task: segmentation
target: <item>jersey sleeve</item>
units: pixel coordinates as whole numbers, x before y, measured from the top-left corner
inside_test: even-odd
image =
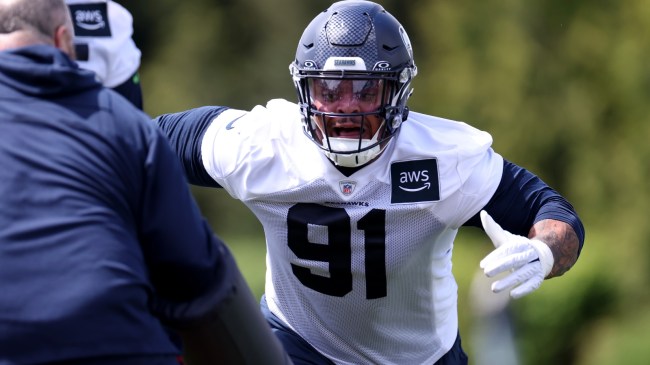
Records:
[[[533,173],[504,159],[503,173],[498,188],[484,208],[503,228],[515,234],[527,236],[530,229],[535,223],[544,219],[553,219],[565,222],[571,226],[577,234],[580,244],[579,253],[582,248],[585,234],[584,227],[573,206],[562,196]],[[482,228],[478,213],[467,221],[464,225]]]
[[[288,103],[280,103],[281,107],[277,107],[272,103],[272,112],[265,106],[258,105],[249,111],[219,107],[204,107],[158,117],[156,121],[169,139],[173,149],[180,158],[185,172],[190,183],[210,187],[221,187],[236,199],[243,200],[262,195],[277,188],[277,184],[290,168],[291,160],[282,151],[280,144],[294,145],[294,139],[285,139],[279,135],[287,131],[277,124],[286,121],[286,109],[293,110]],[[283,142],[277,142],[281,137]],[[300,138],[305,138],[301,133]]]
[[[206,106],[177,113],[161,115],[153,120],[167,137],[172,148],[180,160],[184,172],[191,184],[208,187],[221,187],[209,174],[204,167],[202,151],[202,143],[204,136],[210,125],[219,115],[229,109],[225,107],[211,106]]]
[[[229,109],[220,114],[209,126],[202,141],[202,163],[209,175],[234,198],[244,201],[265,195],[273,191],[281,189],[278,185],[289,179],[291,160],[284,152],[285,147],[294,145],[294,140],[280,135],[286,130],[279,124],[287,121],[287,114],[273,106],[270,107],[259,105],[249,111]]]
[[[249,112],[233,109],[228,109],[215,118],[207,130],[203,139],[201,149],[202,163],[208,174],[233,196],[238,196],[234,193],[234,189],[228,182],[228,176],[232,174],[234,170],[240,168],[244,169],[250,164],[242,160],[250,162],[251,158],[247,159],[242,156],[251,156],[251,152],[253,148],[251,140],[251,128],[257,124],[255,118],[246,118],[249,114]]]

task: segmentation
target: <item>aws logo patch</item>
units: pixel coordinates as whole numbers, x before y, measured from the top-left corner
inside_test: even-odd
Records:
[[[440,190],[438,178],[438,168],[436,159],[395,162],[391,164],[391,203],[401,203],[428,202],[440,200]]]
[[[111,29],[108,19],[107,2],[101,3],[77,4],[70,4],[69,7],[74,27],[75,36],[80,37],[111,37]]]

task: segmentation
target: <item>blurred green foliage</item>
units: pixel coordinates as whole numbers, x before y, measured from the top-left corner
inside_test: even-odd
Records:
[[[411,37],[419,70],[410,104],[412,110],[467,122],[494,135],[494,146],[504,157],[533,171],[571,200],[583,219],[587,232],[585,247],[576,266],[563,277],[546,282],[536,293],[512,303],[523,364],[645,364],[650,355],[647,330],[650,326],[650,244],[649,204],[650,136],[650,74],[648,63],[650,56],[650,7],[645,0],[527,0],[444,1],[440,0],[388,0],[381,3],[402,22]],[[296,99],[288,71],[301,33],[310,20],[330,3],[322,0],[195,0],[189,1],[159,0],[155,2],[117,0],[132,11],[135,21],[135,38],[143,53],[141,76],[145,94],[145,109],[151,116],[212,104],[248,109],[271,98]],[[196,188],[194,192],[212,227],[229,242],[257,296],[263,292],[264,269],[264,239],[260,225],[246,208],[222,191]],[[454,269],[459,280],[461,334],[468,345],[472,318],[466,292],[481,257],[491,249],[481,231],[463,230],[456,245]]]

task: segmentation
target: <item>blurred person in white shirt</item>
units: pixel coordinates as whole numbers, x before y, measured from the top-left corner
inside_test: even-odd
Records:
[[[133,18],[129,11],[120,4],[110,0],[66,0],[72,17],[75,35],[74,41],[79,67],[95,72],[99,81],[106,87],[113,89],[122,95],[138,108],[143,109],[142,91],[138,71],[141,59],[141,52],[133,40]]]

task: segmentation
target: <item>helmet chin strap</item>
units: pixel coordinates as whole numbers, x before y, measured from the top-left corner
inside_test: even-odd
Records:
[[[367,163],[378,156],[382,152],[383,148],[377,143],[379,135],[382,130],[381,126],[371,139],[361,139],[360,149],[358,139],[333,137],[323,138],[323,146],[326,148],[323,151],[328,158],[333,161],[336,165],[346,167],[358,167]],[[374,144],[377,144],[373,147],[359,152],[349,153],[338,153],[329,151],[352,151],[366,148]]]

